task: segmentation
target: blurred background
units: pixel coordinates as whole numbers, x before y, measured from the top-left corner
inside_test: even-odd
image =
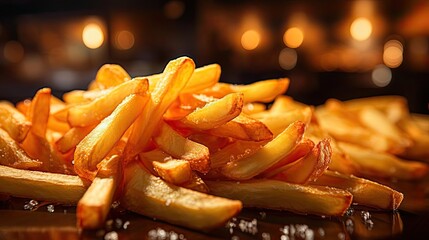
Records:
[[[318,105],[330,98],[346,100],[351,98],[392,94],[405,96],[413,112],[428,113],[429,91],[429,0],[331,1],[216,1],[212,0],[202,1],[178,0],[154,1],[122,0],[92,1],[80,0],[66,1],[44,0],[0,0],[0,98],[14,102],[33,96],[37,89],[44,86],[52,88],[55,95],[59,96],[72,89],[84,89],[95,76],[97,69],[105,63],[116,63],[121,65],[134,77],[160,72],[169,60],[185,55],[192,57],[198,66],[219,62],[222,68],[221,82],[245,84],[269,78],[290,77],[291,85],[287,94],[302,102]]]

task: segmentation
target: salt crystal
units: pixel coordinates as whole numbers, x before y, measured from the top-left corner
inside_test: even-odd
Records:
[[[53,213],[55,210],[54,205],[51,204],[47,206],[47,211],[51,213]]]

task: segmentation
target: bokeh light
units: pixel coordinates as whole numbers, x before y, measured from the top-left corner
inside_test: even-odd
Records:
[[[167,2],[164,6],[164,13],[166,17],[172,19],[176,19],[180,18],[183,14],[185,10],[185,4],[181,1],[175,0],[174,0]]]
[[[384,48],[383,57],[383,61],[385,65],[391,68],[395,68],[400,66],[403,60],[403,46],[401,42],[397,40],[389,40],[389,41],[385,43]]]
[[[261,39],[260,33],[255,30],[249,30],[245,32],[244,32],[241,38],[241,43],[242,47],[246,50],[253,50],[257,48],[259,46]]]
[[[289,28],[284,34],[283,37],[283,41],[285,44],[287,46],[291,48],[297,48],[302,44],[304,39],[304,35],[303,31],[299,28],[295,27],[291,27],[293,28]]]
[[[279,57],[279,63],[280,67],[286,70],[290,70],[294,68],[296,66],[297,62],[297,58],[298,58],[296,50],[288,48],[285,48],[280,52]]]
[[[369,19],[361,17],[362,18],[358,18],[353,21],[350,27],[350,31],[351,35],[355,40],[362,41],[366,40],[371,36],[372,32],[372,25]]]
[[[85,46],[91,49],[96,49],[98,48],[103,44],[104,40],[104,36],[103,32],[101,28],[98,24],[94,23],[90,23],[85,26],[82,33],[82,39]]]
[[[21,43],[20,43],[16,41],[10,41],[5,44],[3,53],[4,55],[5,60],[9,61],[7,62],[15,63],[19,62],[23,59],[24,55],[24,49]]]
[[[379,87],[385,87],[390,84],[392,78],[392,74],[391,69],[387,67],[384,65],[377,65],[372,72],[372,80],[375,85]]]
[[[130,49],[134,46],[135,40],[134,35],[133,33],[129,31],[124,30],[122,31],[121,31],[116,35],[115,42],[117,48],[122,50],[126,50]]]

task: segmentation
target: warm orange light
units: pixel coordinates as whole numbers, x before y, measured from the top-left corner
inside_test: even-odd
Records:
[[[368,39],[372,33],[372,25],[370,21],[366,18],[361,17],[354,20],[350,27],[350,31],[351,35],[354,39],[359,41],[363,41]]]
[[[403,60],[403,46],[401,42],[397,40],[390,40],[384,45],[383,60],[383,61],[385,65],[391,68],[395,68],[400,66]]]
[[[10,61],[8,62],[16,63],[22,60],[24,56],[24,49],[20,42],[14,41],[10,41],[5,44],[3,53],[4,55],[5,60]]]
[[[290,28],[284,33],[283,37],[283,41],[286,45],[287,46],[291,48],[298,48],[303,42],[304,38],[304,34],[302,30],[296,27],[292,27],[294,28]]]
[[[129,31],[124,30],[124,31],[119,32],[116,37],[116,42],[117,48],[123,50],[127,50],[133,47],[135,42],[134,35]]]
[[[249,30],[245,32],[244,32],[241,38],[241,42],[242,46],[245,50],[253,50],[257,48],[260,43],[261,38],[260,33],[255,30]]]
[[[103,44],[104,40],[104,36],[103,32],[101,28],[98,24],[92,23],[90,23],[84,27],[82,34],[82,39],[85,46],[91,49],[95,49],[100,47]]]

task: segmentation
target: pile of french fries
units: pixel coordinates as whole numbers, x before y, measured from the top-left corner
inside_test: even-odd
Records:
[[[119,201],[126,209],[174,224],[198,230],[208,230],[221,226],[240,211],[242,206],[284,210],[300,213],[328,216],[342,216],[353,202],[382,210],[396,210],[404,199],[402,194],[388,187],[361,177],[385,177],[409,180],[424,177],[429,167],[424,163],[407,160],[401,158],[429,159],[428,120],[425,116],[414,116],[410,114],[403,99],[398,97],[354,100],[348,102],[330,101],[318,108],[303,104],[283,95],[289,86],[289,79],[266,80],[247,85],[233,85],[219,82],[221,70],[217,64],[196,68],[192,58],[182,57],[169,62],[161,74],[131,78],[123,68],[117,65],[103,65],[87,90],[75,90],[64,94],[62,99],[55,98],[48,87],[39,90],[31,100],[25,100],[14,105],[4,101],[0,102],[0,192],[8,195],[61,203],[77,204],[77,226],[84,229],[99,228],[103,226],[113,201]]]

